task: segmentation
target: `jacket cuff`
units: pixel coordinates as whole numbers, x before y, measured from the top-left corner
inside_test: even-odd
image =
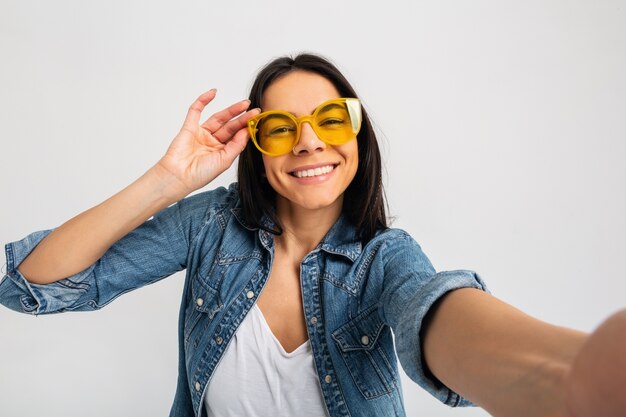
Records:
[[[476,272],[465,270],[437,272],[421,290],[421,295],[413,300],[412,305],[406,307],[407,315],[398,329],[398,333],[401,337],[397,347],[397,353],[408,376],[441,402],[452,407],[465,406],[473,406],[474,404],[449,388],[439,381],[427,368],[423,355],[423,344],[421,330],[423,320],[433,305],[443,296],[451,291],[462,288],[475,288],[490,293],[480,276]],[[406,343],[406,341],[417,341],[417,343]]]
[[[40,311],[42,305],[41,294],[26,279],[20,272],[17,267],[47,235],[51,233],[54,229],[35,232],[27,236],[22,240],[6,244],[5,251],[7,266],[6,274],[0,282],[0,302],[9,308],[19,312],[37,315]]]

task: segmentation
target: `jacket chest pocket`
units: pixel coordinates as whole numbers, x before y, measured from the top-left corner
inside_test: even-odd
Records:
[[[216,314],[223,306],[217,290],[203,283],[199,276],[196,275],[192,280],[191,289],[191,298],[187,307],[184,328],[184,339],[186,351],[192,345],[195,350],[199,341],[206,333],[207,327]]]
[[[379,319],[376,307],[371,307],[332,333],[332,337],[335,341],[348,370],[355,384],[364,397],[368,399],[391,393],[395,389],[397,382],[397,367],[389,328]]]

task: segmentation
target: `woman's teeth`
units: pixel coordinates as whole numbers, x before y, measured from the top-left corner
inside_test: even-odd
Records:
[[[306,177],[311,177],[325,174],[330,172],[334,169],[334,165],[328,165],[326,166],[320,167],[313,169],[299,171],[295,171],[294,170],[293,175],[299,178]]]

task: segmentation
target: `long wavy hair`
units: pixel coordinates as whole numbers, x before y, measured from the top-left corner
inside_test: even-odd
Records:
[[[373,237],[377,230],[387,228],[386,205],[382,182],[382,170],[380,150],[372,125],[366,111],[362,109],[363,119],[360,131],[357,136],[358,148],[358,167],[355,176],[345,192],[342,211],[349,221],[356,227],[359,238],[365,243]],[[238,172],[239,193],[244,217],[246,222],[256,227],[262,228],[276,235],[282,234],[282,227],[275,213],[276,193],[263,174],[265,170],[261,154],[254,146],[251,140],[239,157]],[[249,97],[251,103],[250,108],[261,107],[263,95],[268,86],[279,77],[297,70],[311,72],[322,76],[331,81],[342,97],[358,97],[354,89],[340,71],[330,62],[321,56],[310,54],[300,54],[294,57],[286,56],[272,60],[259,72],[252,86]],[[274,229],[269,230],[260,222],[265,214],[274,224]]]

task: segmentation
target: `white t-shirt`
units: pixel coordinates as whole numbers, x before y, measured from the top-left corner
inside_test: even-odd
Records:
[[[272,332],[259,307],[255,304],[241,324],[229,344],[209,383],[204,400],[209,417],[288,417],[292,416],[305,417],[315,417],[328,416],[321,391],[319,379],[314,365],[311,347],[308,340],[291,352],[287,353]]]

